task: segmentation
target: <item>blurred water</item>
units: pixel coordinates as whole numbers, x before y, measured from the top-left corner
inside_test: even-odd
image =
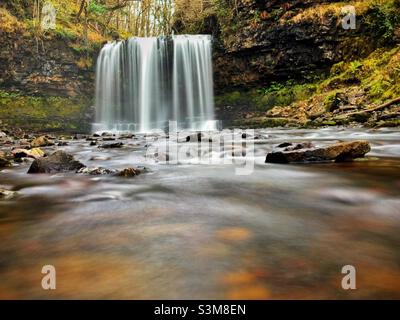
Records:
[[[145,165],[150,172],[130,179],[107,176],[86,176],[73,174],[45,175],[27,175],[28,164],[0,171],[0,187],[11,188],[19,193],[19,198],[0,201],[0,298],[206,298],[249,299],[344,298],[400,298],[400,190],[400,132],[395,130],[355,130],[333,128],[318,130],[258,130],[255,134],[255,171],[249,176],[235,176],[235,165],[192,165],[188,163],[173,165],[163,163],[161,153],[149,159],[144,158],[146,146],[160,144],[164,137],[155,135],[150,143],[141,136],[122,140],[127,147],[119,149],[100,149],[81,139],[60,148],[70,152],[87,165],[119,169],[130,166]],[[265,155],[276,144],[286,141],[318,141],[322,144],[339,140],[368,139],[372,144],[371,158],[366,161],[339,164],[287,165],[264,164]],[[41,267],[47,264],[55,265],[57,272],[57,290],[47,292],[41,288]],[[347,264],[355,265],[357,272],[357,291],[341,290],[341,267]]]

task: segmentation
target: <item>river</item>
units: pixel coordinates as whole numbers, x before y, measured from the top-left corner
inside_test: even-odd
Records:
[[[150,159],[143,157],[150,142],[140,135],[124,140],[125,148],[101,150],[84,139],[71,140],[67,146],[57,148],[71,153],[86,165],[119,169],[143,164],[149,171],[133,178],[123,178],[111,176],[90,176],[78,174],[28,175],[29,162],[0,172],[0,186],[17,191],[19,195],[16,199],[0,200],[0,299],[92,298],[161,299],[317,299],[400,298],[400,131],[395,129],[366,130],[362,129],[329,128],[314,130],[275,129],[256,130],[254,142],[254,171],[248,175],[236,175],[234,164],[199,164],[193,163],[167,164],[159,160],[162,154]],[[289,141],[332,142],[338,140],[367,139],[373,147],[366,160],[340,164],[284,165],[264,163],[266,153],[277,143]],[[341,286],[343,265],[353,265],[357,272],[357,290],[343,290]],[[52,265],[56,268],[57,290],[43,290],[41,286],[43,265]],[[154,135],[150,144],[159,143],[163,139]]]

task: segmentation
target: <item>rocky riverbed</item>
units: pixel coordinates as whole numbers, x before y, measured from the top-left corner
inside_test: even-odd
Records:
[[[254,131],[226,131],[221,143],[221,134],[216,132],[199,133],[195,132],[141,134],[102,134],[67,136],[35,136],[16,130],[0,133],[0,241],[0,293],[2,298],[257,298],[387,298],[400,297],[399,254],[400,208],[400,131],[393,129],[349,129],[336,127],[316,130],[282,129],[258,129]],[[299,152],[309,155],[339,144],[342,148],[355,147],[350,141],[360,141],[362,152],[350,162],[337,162],[335,157],[320,163],[284,164],[266,163],[267,154]],[[51,292],[40,289],[41,269],[44,264],[53,264],[57,270],[57,290]],[[358,286],[356,291],[341,290],[341,267],[348,264],[357,268]],[[48,168],[35,171],[46,173],[27,174],[36,168]]]

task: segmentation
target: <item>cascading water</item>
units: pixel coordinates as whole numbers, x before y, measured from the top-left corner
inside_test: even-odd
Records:
[[[127,41],[108,43],[101,51],[97,62],[96,75],[96,119],[95,130],[115,130],[122,131],[127,130],[144,132],[156,129],[163,129],[167,127],[170,120],[177,121],[178,127],[192,129],[211,129],[215,128],[211,48],[211,37],[207,35],[182,35],[162,38],[132,38]]]

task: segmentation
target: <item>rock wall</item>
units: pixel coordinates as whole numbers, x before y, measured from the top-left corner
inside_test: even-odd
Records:
[[[349,60],[367,55],[375,49],[379,42],[380,35],[370,31],[374,24],[364,19],[366,5],[359,1],[357,7],[357,28],[353,30],[345,30],[342,26],[342,20],[341,9],[344,2],[322,0],[290,1],[278,0],[272,1],[250,0],[219,0],[218,7],[213,9],[212,13],[204,17],[200,32],[213,33],[215,41],[215,49],[214,68],[216,92],[228,91],[235,87],[247,89],[256,86],[262,87],[270,82],[291,79],[303,79],[328,70],[332,65],[345,59]]]
[[[15,92],[22,92],[26,95],[70,97],[85,97],[89,99],[93,98],[94,86],[94,70],[92,64],[93,57],[75,52],[69,45],[68,40],[54,38],[36,38],[29,35],[22,29],[16,30],[13,32],[6,32],[0,29],[1,48],[0,53],[0,90]]]

